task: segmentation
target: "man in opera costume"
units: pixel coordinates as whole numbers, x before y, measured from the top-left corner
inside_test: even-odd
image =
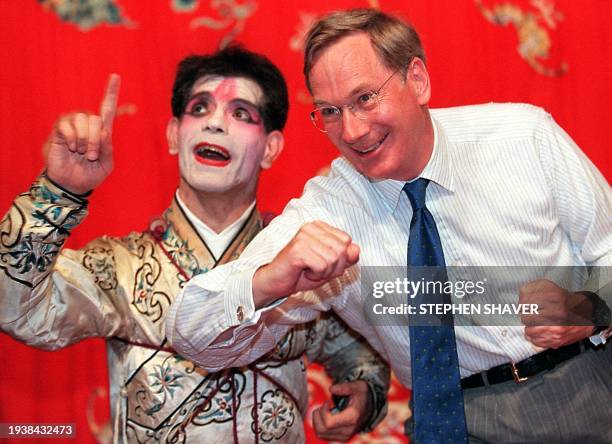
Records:
[[[303,419],[308,400],[304,356],[323,364],[336,383],[330,391],[349,401],[343,411],[332,410],[327,402],[314,413],[315,430],[325,439],[347,439],[356,432],[373,426],[384,415],[388,370],[375,354],[332,316],[325,316],[291,330],[271,353],[247,367],[226,369],[210,361],[208,372],[173,352],[165,340],[164,319],[175,296],[190,278],[238,257],[264,223],[254,203],[260,171],[270,167],[284,147],[283,128],[289,111],[286,84],[279,70],[266,58],[238,47],[231,47],[211,55],[186,57],[179,65],[173,89],[172,113],[166,130],[170,153],[178,156],[180,175],[179,187],[169,208],[144,232],[134,232],[123,238],[101,237],[80,250],[61,249],[70,232],[88,215],[88,195],[112,172],[112,125],[118,100],[119,76],[111,74],[99,116],[75,113],[59,119],[48,142],[46,169],[27,192],[19,195],[0,224],[0,330],[29,345],[53,351],[89,337],[107,338],[114,442],[180,442],[199,443],[304,442]],[[210,312],[210,319],[219,319],[222,314]]]

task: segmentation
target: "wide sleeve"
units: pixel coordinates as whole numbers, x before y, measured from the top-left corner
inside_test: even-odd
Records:
[[[129,309],[126,303],[118,298],[116,293],[117,283],[112,242],[107,237],[94,241],[81,251],[61,249],[71,232],[87,215],[87,200],[83,197],[74,195],[60,188],[42,175],[32,186],[28,192],[18,196],[0,223],[0,330],[27,344],[46,349],[58,349],[85,338],[94,336],[107,337],[114,336],[129,330],[130,317],[125,315]]]

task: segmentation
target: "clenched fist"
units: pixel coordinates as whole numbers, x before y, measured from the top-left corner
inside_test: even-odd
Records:
[[[346,233],[321,221],[315,221],[303,225],[284,249],[279,252],[272,262],[258,269],[253,277],[253,295],[256,308],[260,308],[282,297],[301,291],[317,288],[332,279],[341,276],[347,268],[356,263],[359,258],[359,247],[353,243],[351,237]]]
[[[592,334],[593,328],[590,319],[593,308],[590,302],[581,293],[571,293],[545,278],[528,283],[519,289],[519,304],[536,304],[538,308],[538,314],[523,314],[520,319],[525,326],[525,335],[528,340],[538,347],[547,348],[558,348],[583,339]]]
[[[113,167],[112,138],[112,128],[117,106],[120,83],[120,77],[116,74],[110,74],[107,87],[101,103],[99,115],[90,115],[83,113],[74,113],[63,116],[55,125],[46,147],[47,156],[46,163],[48,177],[59,185],[76,194],[83,194],[95,188],[109,175]]]

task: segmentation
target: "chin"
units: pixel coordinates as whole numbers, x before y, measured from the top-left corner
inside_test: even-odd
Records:
[[[196,192],[211,193],[215,193],[226,192],[231,188],[230,184],[224,183],[217,181],[212,181],[208,180],[204,181],[200,180],[187,180],[188,186]]]
[[[208,193],[226,193],[230,191],[232,191],[232,189],[229,185],[223,184],[207,184],[197,187],[196,186],[196,190],[201,192]]]
[[[378,165],[371,166],[367,166],[357,167],[356,168],[359,172],[365,176],[371,179],[378,180],[389,179],[389,172],[384,166]]]

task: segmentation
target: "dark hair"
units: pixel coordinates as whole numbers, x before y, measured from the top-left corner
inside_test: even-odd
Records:
[[[307,86],[310,91],[310,81],[309,76],[317,54],[343,37],[358,32],[364,32],[369,36],[372,46],[385,66],[392,70],[400,70],[404,75],[411,60],[416,56],[425,62],[425,54],[418,34],[412,26],[398,18],[374,9],[361,8],[334,12],[322,18],[312,26],[305,39],[304,68],[304,74]]]
[[[286,122],[289,106],[286,82],[280,70],[265,56],[249,51],[238,45],[232,45],[210,55],[192,55],[185,58],[179,63],[174,83],[171,102],[172,112],[175,117],[180,117],[184,114],[194,83],[199,79],[205,76],[241,77],[250,79],[259,85],[263,92],[263,103],[259,105],[266,131],[282,130]]]

